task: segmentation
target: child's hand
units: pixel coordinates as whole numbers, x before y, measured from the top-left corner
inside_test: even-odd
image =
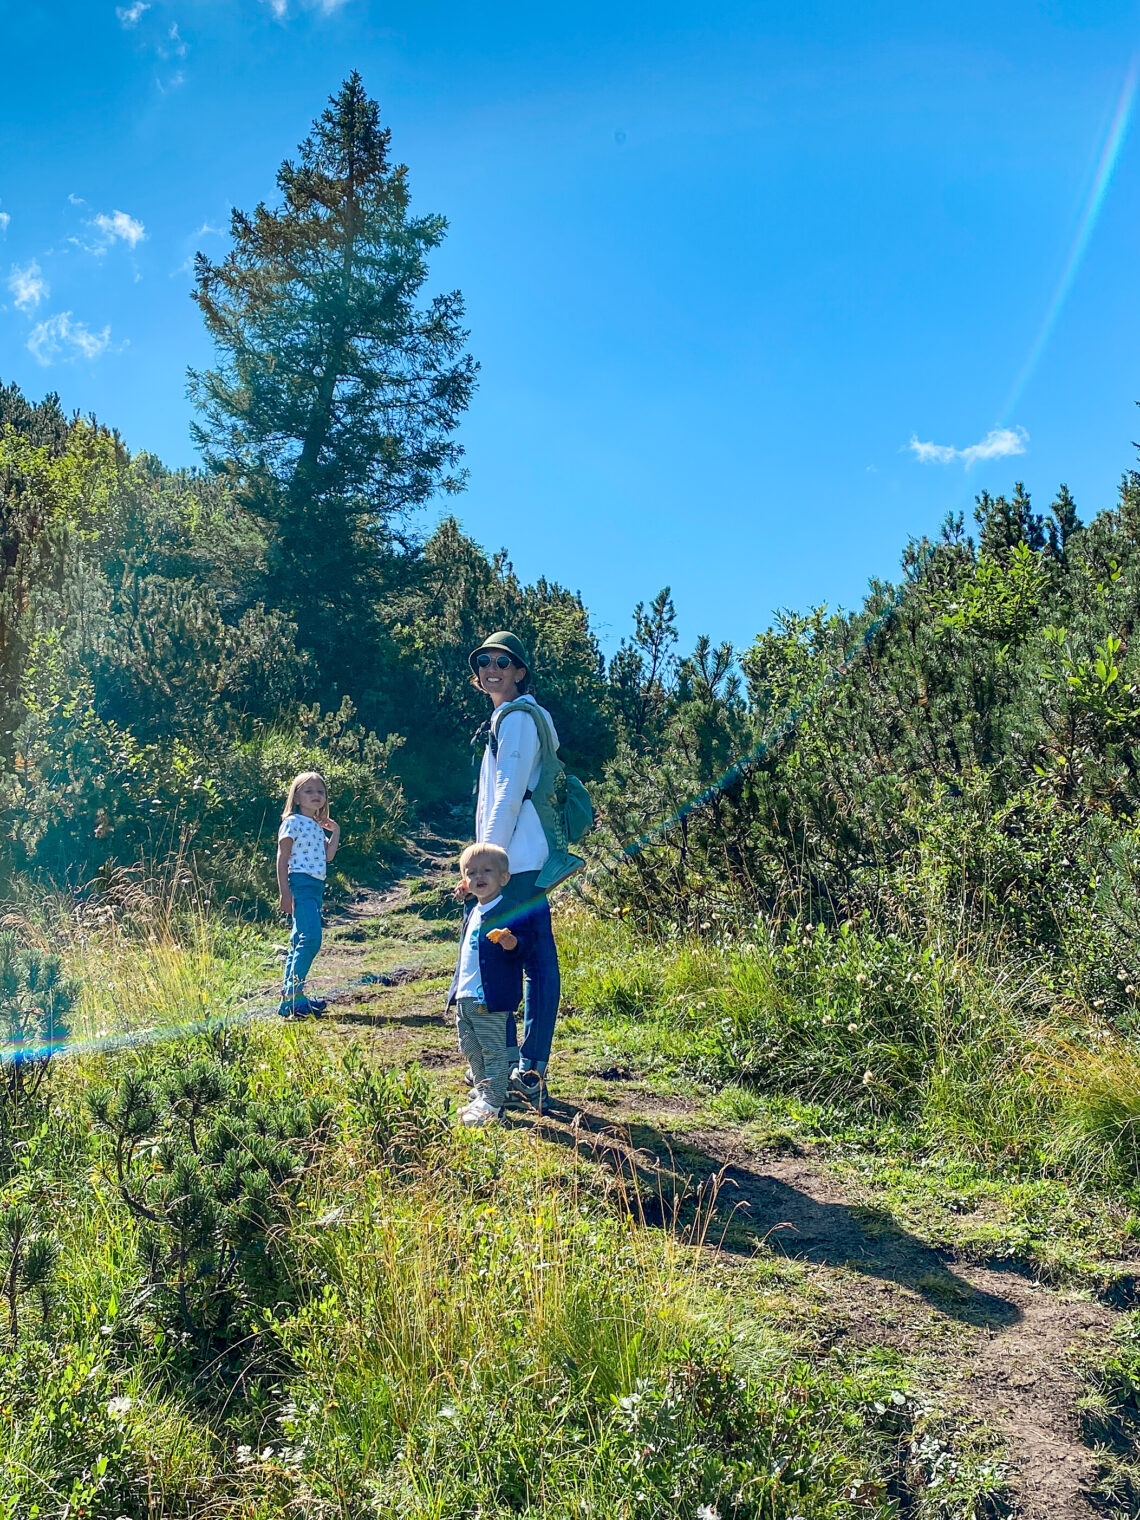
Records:
[[[341,830],[341,826],[330,817],[326,816],[317,820],[322,828],[329,834],[332,840],[338,840]]]
[[[508,928],[498,928],[488,931],[487,938],[501,948],[508,951],[514,950],[518,944],[517,936]]]
[[[279,908],[282,914],[287,917],[291,917],[294,910],[294,901],[292,892],[285,890],[280,892],[279,897]]]

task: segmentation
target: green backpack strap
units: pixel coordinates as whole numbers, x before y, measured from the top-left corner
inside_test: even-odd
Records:
[[[528,713],[536,725],[540,744],[540,775],[535,790],[526,792],[525,799],[533,801],[548,844],[550,855],[535,884],[543,890],[548,890],[585,865],[584,859],[569,853],[568,844],[586,830],[574,831],[582,820],[579,793],[588,811],[588,823],[592,823],[593,813],[584,789],[577,779],[568,776],[558,753],[551,722],[533,701],[518,700],[498,707],[491,717],[488,739],[493,755],[498,754],[498,727],[508,714],[515,711]],[[567,804],[569,800],[573,811],[568,817]],[[568,795],[568,787],[574,792],[572,800]]]
[[[557,761],[557,751],[551,726],[544,712],[532,701],[520,699],[500,705],[493,713],[489,722],[488,742],[494,757],[498,755],[498,730],[504,718],[512,712],[521,712],[528,714],[534,722],[538,733],[544,766],[551,760]]]

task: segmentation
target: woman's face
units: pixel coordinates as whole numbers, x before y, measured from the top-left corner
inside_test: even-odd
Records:
[[[495,706],[514,700],[518,693],[518,685],[526,677],[526,668],[515,664],[509,657],[493,650],[483,652],[489,655],[489,664],[477,664],[476,671],[479,686],[490,698]],[[505,667],[499,662],[504,659],[508,660]]]

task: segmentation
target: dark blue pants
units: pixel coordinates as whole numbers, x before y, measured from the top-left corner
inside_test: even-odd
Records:
[[[503,891],[504,907],[523,910],[533,939],[532,947],[524,963],[524,1028],[520,1051],[520,1066],[544,1069],[550,1055],[561,990],[559,962],[552,929],[550,910],[546,895],[535,887],[538,871],[513,874]],[[507,1048],[514,1047],[517,1041],[516,1019],[511,1014],[507,1024]]]
[[[305,979],[322,944],[322,928],[321,911],[325,882],[306,873],[290,873],[288,877],[289,886],[294,898],[293,924],[284,971],[283,999],[296,998],[302,992]]]

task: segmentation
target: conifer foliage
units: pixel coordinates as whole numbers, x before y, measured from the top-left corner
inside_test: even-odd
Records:
[[[219,265],[198,254],[195,297],[219,352],[217,368],[191,375],[191,388],[202,413],[194,432],[210,465],[235,479],[245,504],[269,527],[269,597],[299,622],[302,646],[329,656],[330,633],[350,649],[376,589],[384,555],[405,516],[438,489],[458,489],[461,448],[452,435],[473,390],[477,366],[464,350],[463,301],[457,290],[422,303],[428,255],[443,239],[447,223],[441,215],[411,216],[406,167],[390,162],[390,130],[380,127],[378,107],[353,72],[300,147],[298,161],[285,161],[278,174],[282,205],[232,213],[232,251]]]

